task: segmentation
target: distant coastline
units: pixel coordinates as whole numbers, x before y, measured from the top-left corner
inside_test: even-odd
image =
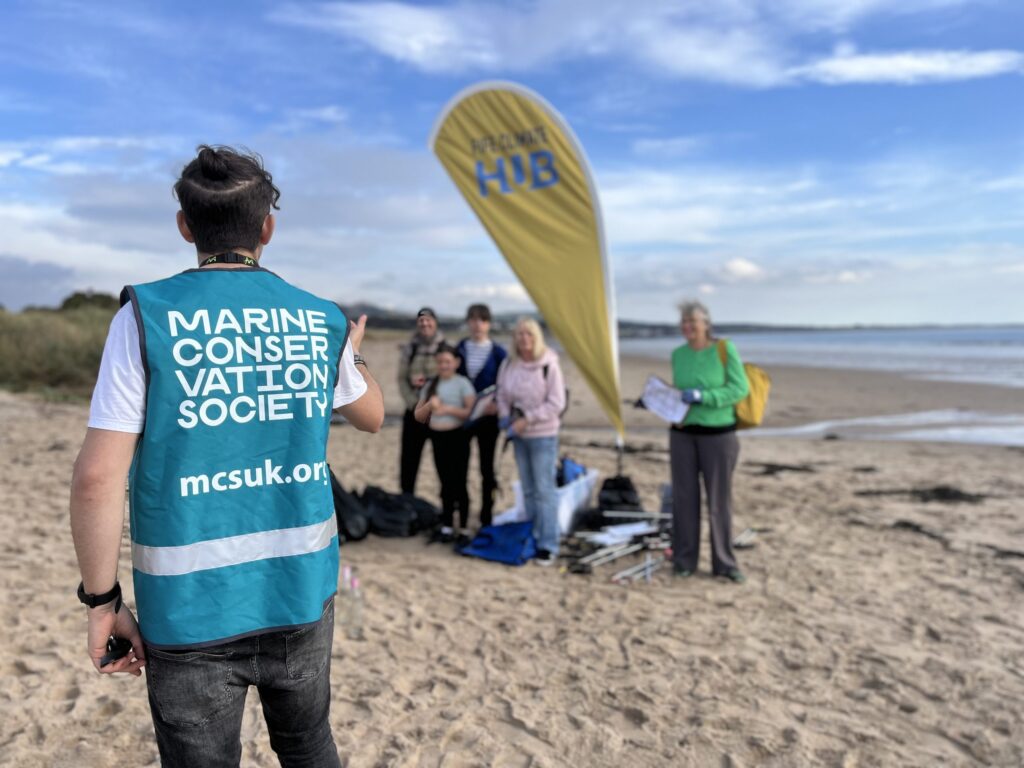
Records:
[[[888,331],[1004,328],[1024,328],[1024,323],[979,323],[942,324],[934,323],[908,324],[862,324],[832,325],[746,323],[715,322],[715,330],[722,335],[742,333],[790,333],[856,331]],[[371,326],[379,329],[390,328],[406,330],[415,325],[415,313],[389,309],[368,303],[338,304],[350,318],[366,313]],[[679,336],[678,323],[658,323],[621,319],[618,324],[620,338],[654,338]],[[517,320],[524,312],[494,313],[493,326],[495,332],[510,331]],[[439,322],[443,330],[449,331],[461,327],[464,321],[461,316],[439,313]]]
[[[901,332],[927,330],[1024,328],[1024,322],[947,324],[935,323],[889,324],[862,323],[846,324],[781,324],[746,322],[715,322],[715,331],[721,335],[757,333],[762,334],[776,334],[860,331]],[[370,327],[377,329],[393,329],[406,331],[415,326],[415,310],[396,310],[365,302],[355,303],[335,302],[352,319],[366,313]],[[79,291],[70,295],[58,307],[27,306],[15,313],[0,306],[0,312],[12,315],[36,312],[53,313],[89,307],[114,312],[120,304],[114,295],[91,291]],[[619,336],[624,339],[674,337],[680,335],[677,322],[658,323],[624,319],[618,321]],[[496,313],[493,316],[493,330],[498,333],[511,331],[517,319],[524,314],[540,315],[534,311]],[[460,328],[465,324],[462,316],[439,312],[439,325],[448,332]]]

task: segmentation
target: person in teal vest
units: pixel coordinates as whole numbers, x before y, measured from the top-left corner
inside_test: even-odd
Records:
[[[82,578],[78,598],[88,606],[88,654],[99,673],[146,673],[150,707],[163,766],[237,766],[241,758],[240,729],[248,687],[257,686],[272,745],[283,765],[340,765],[328,719],[334,596],[338,577],[338,536],[326,456],[331,414],[337,410],[357,429],[376,433],[383,423],[383,395],[359,353],[367,317],[352,324],[335,304],[293,286],[260,265],[263,250],[273,237],[279,192],[258,156],[203,145],[173,187],[181,207],[176,219],[181,236],[196,247],[199,266],[148,284],[126,287],[107,339],[91,407],[88,431],[74,468],[70,506],[71,526]],[[123,600],[117,574],[127,479],[134,595],[138,621]]]

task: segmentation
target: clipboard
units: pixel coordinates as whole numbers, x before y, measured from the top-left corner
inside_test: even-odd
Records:
[[[689,406],[683,403],[681,399],[681,391],[671,386],[659,377],[652,375],[647,380],[641,400],[647,409],[670,424],[681,423],[686,416]]]

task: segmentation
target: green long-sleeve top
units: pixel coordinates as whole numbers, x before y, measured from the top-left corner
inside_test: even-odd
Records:
[[[719,356],[717,340],[702,350],[695,350],[686,345],[678,346],[672,353],[673,386],[679,389],[700,389],[703,402],[690,406],[682,424],[710,427],[728,427],[735,423],[734,406],[749,394],[749,385],[741,360],[732,342],[726,339],[727,363],[724,367]]]

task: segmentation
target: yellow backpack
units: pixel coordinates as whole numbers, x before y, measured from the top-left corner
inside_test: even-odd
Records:
[[[746,398],[735,405],[736,424],[738,429],[743,429],[755,427],[761,424],[766,408],[771,385],[771,379],[767,372],[755,364],[745,362],[743,366],[749,385],[749,392]],[[725,340],[719,340],[717,346],[719,356],[724,368],[727,366],[727,350]]]

